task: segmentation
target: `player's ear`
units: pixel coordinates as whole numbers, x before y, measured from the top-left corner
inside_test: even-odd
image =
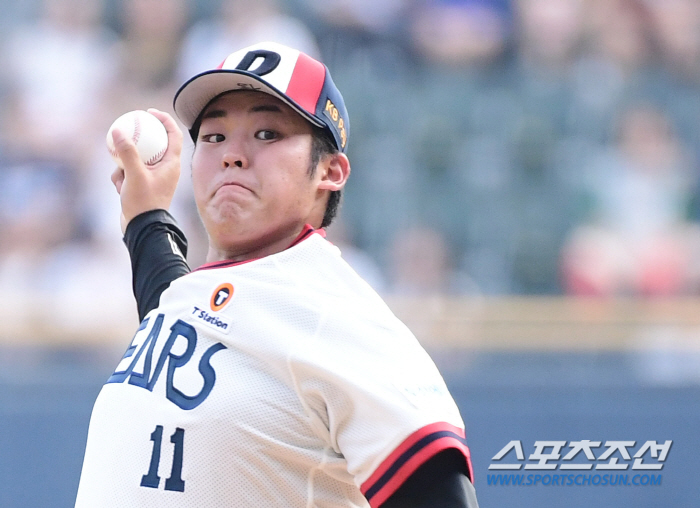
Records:
[[[348,157],[343,153],[338,152],[334,154],[329,154],[323,157],[318,170],[321,177],[318,188],[323,190],[336,191],[341,190],[345,185],[350,174],[351,170],[350,163]]]

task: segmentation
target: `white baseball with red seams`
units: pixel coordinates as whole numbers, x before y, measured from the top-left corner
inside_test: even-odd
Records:
[[[142,161],[147,165],[152,165],[161,160],[168,146],[168,136],[165,127],[158,118],[144,110],[137,110],[128,112],[116,119],[109,129],[106,138],[107,146],[110,154],[119,167],[124,167],[116,151],[113,143],[112,130],[119,129],[126,137],[130,137],[135,145]]]

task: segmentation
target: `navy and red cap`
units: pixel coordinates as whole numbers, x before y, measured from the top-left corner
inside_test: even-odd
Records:
[[[174,98],[174,111],[191,133],[198,121],[203,110],[211,100],[223,93],[235,90],[249,90],[265,92],[280,99],[317,127],[326,128],[331,133],[339,151],[346,152],[349,130],[349,119],[342,95],[333,82],[328,69],[324,64],[300,51],[274,42],[263,42],[232,53],[216,68],[196,75],[181,86]]]

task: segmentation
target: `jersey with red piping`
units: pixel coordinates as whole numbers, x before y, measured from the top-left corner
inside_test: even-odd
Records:
[[[285,251],[249,262],[195,271],[174,281],[161,297],[160,306],[148,314],[94,405],[76,507],[242,507],[327,508],[380,506],[419,465],[446,447],[461,450],[469,464],[461,416],[435,365],[406,327],[391,312],[379,296],[343,261],[338,249],[318,234],[309,234]]]

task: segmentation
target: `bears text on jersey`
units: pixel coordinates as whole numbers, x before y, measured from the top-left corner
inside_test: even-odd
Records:
[[[182,409],[189,410],[196,408],[207,398],[214,386],[216,379],[216,374],[210,362],[212,355],[227,347],[219,342],[209,347],[202,355],[198,365],[198,370],[203,380],[203,386],[196,395],[188,395],[176,387],[174,381],[176,370],[185,366],[193,357],[198,338],[196,330],[193,326],[179,319],[170,328],[169,334],[154,365],[154,350],[160,336],[165,315],[158,314],[146,338],[140,344],[140,337],[146,333],[150,319],[148,316],[141,324],[123,358],[133,358],[126,370],[116,370],[106,383],[126,383],[152,391],[167,361],[166,388],[165,397]],[[173,350],[178,338],[183,338],[186,342],[185,352],[178,354]],[[142,372],[138,372],[135,368],[144,355]]]

